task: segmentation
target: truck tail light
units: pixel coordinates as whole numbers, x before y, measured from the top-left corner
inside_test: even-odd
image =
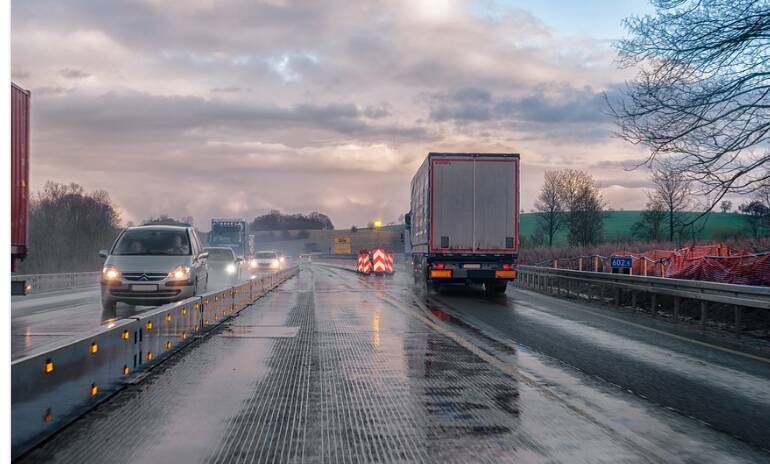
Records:
[[[444,263],[434,263],[430,266],[434,269],[444,269],[446,268],[446,264]]]
[[[434,269],[430,271],[430,278],[435,279],[439,279],[452,278],[452,271],[450,270],[446,270],[440,269],[438,270]]]
[[[502,263],[502,269],[505,270],[509,270],[513,269],[513,264],[508,263],[504,263],[503,265]]]
[[[503,270],[501,271],[495,271],[495,278],[502,279],[515,279],[518,273],[514,270]]]

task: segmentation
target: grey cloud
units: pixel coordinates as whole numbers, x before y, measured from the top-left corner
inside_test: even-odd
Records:
[[[552,96],[541,90],[522,97],[493,97],[488,90],[470,87],[457,90],[451,93],[433,95],[430,116],[434,121],[442,122],[447,121],[463,122],[496,120],[500,121],[515,120],[524,122],[549,124],[566,123],[606,122],[606,106],[602,92],[596,92],[590,88],[574,89],[569,87],[556,90],[556,95]]]
[[[59,71],[59,74],[68,79],[76,80],[85,78],[91,76],[91,74],[78,69],[72,68],[64,68]]]
[[[67,132],[73,134],[86,133],[93,137],[132,136],[184,136],[186,132],[199,129],[215,129],[249,131],[285,130],[291,128],[330,131],[334,133],[367,138],[395,137],[413,139],[425,139],[430,137],[424,128],[385,124],[371,124],[364,121],[364,113],[353,103],[315,104],[300,104],[289,106],[268,105],[245,102],[187,96],[158,96],[135,92],[125,94],[111,93],[95,97],[76,94],[71,94],[64,98],[52,99],[39,103],[37,114],[38,122],[49,130]],[[66,93],[67,89],[52,89],[47,92],[37,90],[41,93]]]

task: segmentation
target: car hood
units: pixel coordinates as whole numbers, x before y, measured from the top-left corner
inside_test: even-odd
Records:
[[[192,263],[192,257],[188,255],[186,256],[162,256],[140,255],[110,255],[105,262],[105,266],[110,265],[114,266],[121,272],[151,272],[156,273],[169,272],[180,265],[190,266]]]

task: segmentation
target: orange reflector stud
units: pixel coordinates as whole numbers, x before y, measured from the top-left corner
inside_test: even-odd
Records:
[[[129,331],[125,330],[124,330],[121,335],[122,339],[124,340],[128,340],[129,338]]]
[[[129,371],[129,369],[127,365],[124,365],[122,370],[123,374],[124,375],[128,375]]]
[[[186,308],[182,308],[181,313],[182,316],[186,316],[187,314],[187,310]]]
[[[433,278],[452,278],[452,271],[450,270],[438,270],[434,269],[430,271],[430,277]]]
[[[183,340],[187,338],[187,336],[186,332],[182,332],[181,337]]]
[[[95,343],[91,343],[90,348],[89,350],[91,354],[94,354],[98,352],[98,345],[94,342]]]
[[[44,421],[45,422],[51,422],[53,418],[52,412],[51,408],[47,408],[42,418]]]
[[[149,320],[146,324],[146,328],[148,331],[152,330],[153,326],[152,322],[150,321]]]
[[[53,372],[55,367],[53,362],[50,358],[45,361],[44,366],[44,373],[48,374]]]
[[[147,352],[146,356],[146,360],[149,361],[153,359],[153,355],[152,352]]]
[[[503,271],[496,271],[495,274],[495,278],[506,279],[515,279],[517,275],[517,272],[512,270],[505,270]]]
[[[172,321],[172,317],[170,313],[165,315],[165,320],[169,322]]]
[[[168,349],[170,349],[172,345],[171,341],[167,341],[165,344],[165,348]]]
[[[96,384],[91,384],[90,391],[91,396],[96,396],[98,393],[98,388]]]

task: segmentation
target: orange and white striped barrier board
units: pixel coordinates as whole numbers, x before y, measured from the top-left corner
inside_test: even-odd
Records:
[[[360,250],[358,257],[357,268],[357,272],[365,274],[368,274],[372,272],[372,266],[368,250]]]
[[[391,275],[394,271],[393,262],[394,264],[394,253],[391,251],[387,251],[385,252],[386,258],[386,272]]]
[[[372,266],[373,272],[378,274],[382,274],[387,272],[387,258],[383,249],[377,249],[372,252]]]

